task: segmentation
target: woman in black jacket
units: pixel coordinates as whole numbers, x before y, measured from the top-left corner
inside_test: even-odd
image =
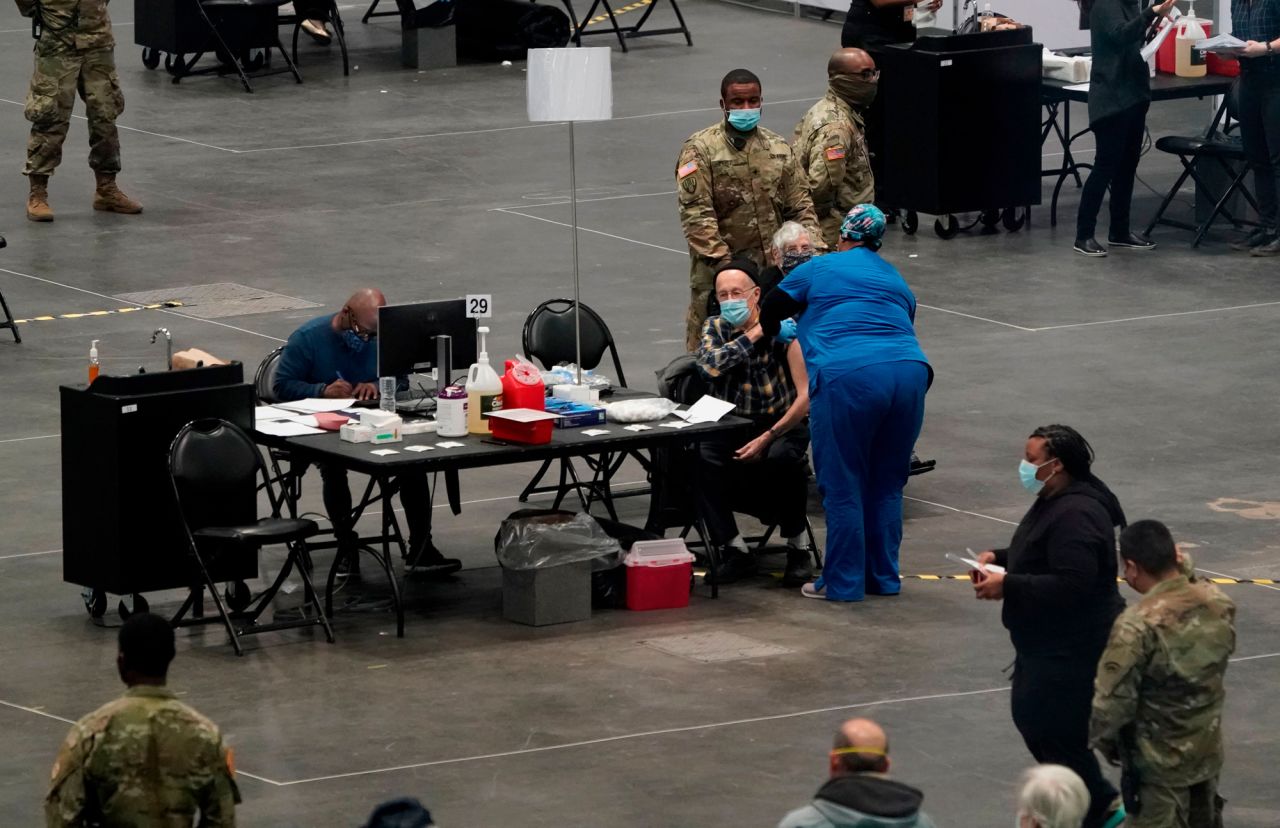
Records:
[[[1082,193],[1078,211],[1075,251],[1087,256],[1104,257],[1108,251],[1093,238],[1104,193],[1111,188],[1109,245],[1148,251],[1156,246],[1148,239],[1130,231],[1130,203],[1143,140],[1146,116],[1151,97],[1148,66],[1141,56],[1145,33],[1156,17],[1168,14],[1175,0],[1168,0],[1146,7],[1147,0],[1081,0],[1082,14],[1087,12],[1091,34],[1092,63],[1088,104],[1090,125],[1095,137],[1096,152],[1093,167]]]
[[[980,553],[979,562],[1004,567],[1006,572],[974,571],[977,598],[1004,601],[1002,617],[1016,651],[1011,703],[1014,722],[1037,762],[1066,765],[1082,777],[1089,791],[1092,803],[1083,828],[1118,825],[1124,815],[1116,789],[1103,775],[1087,740],[1096,668],[1114,621],[1125,605],[1117,589],[1117,558],[1114,526],[1125,526],[1125,516],[1116,495],[1092,473],[1093,448],[1078,432],[1068,426],[1052,425],[1037,429],[1028,439],[1019,472],[1022,484],[1037,499],[1018,526],[1008,548]]]

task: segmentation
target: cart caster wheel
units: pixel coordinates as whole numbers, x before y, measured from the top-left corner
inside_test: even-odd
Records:
[[[145,598],[139,594],[133,594],[128,601],[122,598],[118,606],[118,613],[122,620],[126,621],[131,617],[136,614],[149,612],[149,605]]]
[[[255,72],[263,69],[267,62],[266,52],[263,50],[256,49],[242,54],[240,58],[246,72]]]
[[[935,219],[934,228],[936,235],[943,239],[950,239],[956,236],[959,231],[959,227],[958,222],[954,215],[949,214]]]
[[[164,60],[165,71],[175,78],[180,78],[186,75],[188,68],[185,61],[185,56],[181,54],[166,54]]]
[[[908,235],[914,235],[918,229],[919,224],[919,220],[917,212],[913,210],[907,210],[903,216],[901,224],[903,232]]]
[[[160,64],[161,58],[159,51],[151,48],[144,48],[142,51],[142,62],[145,67],[150,70],[156,70]]]
[[[224,591],[224,598],[230,610],[234,612],[241,612],[251,604],[252,596],[246,583],[242,581],[236,581],[227,585]]]
[[[1013,208],[1005,208],[1001,215],[1001,220],[1006,230],[1010,232],[1015,232],[1021,229],[1025,225],[1027,218],[1026,212]]]
[[[107,608],[107,597],[104,590],[86,588],[81,592],[86,610],[92,619],[100,619],[104,616]]]
[[[986,228],[995,229],[1001,220],[1001,212],[997,210],[986,210],[981,213],[980,217],[980,221]]]

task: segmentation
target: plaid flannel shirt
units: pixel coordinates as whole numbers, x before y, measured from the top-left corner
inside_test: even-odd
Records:
[[[1234,36],[1245,41],[1251,40],[1263,43],[1271,42],[1280,37],[1280,0],[1232,0],[1231,12]],[[1251,74],[1258,72],[1270,75],[1280,75],[1280,50],[1276,50],[1273,54],[1254,58],[1241,58],[1240,62],[1243,70]]]
[[[714,381],[729,375],[731,382],[724,399],[735,404],[737,414],[745,417],[782,416],[796,399],[796,392],[785,363],[785,348],[767,337],[753,344],[745,334],[738,333],[718,315],[705,320],[700,346],[695,355],[698,367],[704,376]]]

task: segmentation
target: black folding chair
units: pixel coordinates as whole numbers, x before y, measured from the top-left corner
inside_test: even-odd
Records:
[[[176,626],[212,623],[219,619],[203,617],[203,593],[207,587],[238,656],[243,654],[240,636],[288,628],[320,625],[331,644],[335,638],[312,584],[305,560],[306,539],[320,531],[314,520],[281,517],[282,498],[276,495],[257,447],[243,431],[223,419],[205,419],[192,422],[181,429],[169,448],[169,469],[174,496],[188,539],[190,552],[200,577],[171,623]],[[262,546],[284,544],[289,552],[276,580],[241,612],[230,613],[210,576],[211,563],[223,555],[255,555]],[[288,575],[296,566],[304,586],[304,611],[298,619],[259,624],[258,619],[275,598]],[[266,490],[272,511],[270,517],[257,518],[257,491],[261,488]],[[313,607],[314,616],[306,615],[306,605]],[[194,609],[194,617],[185,618]]]
[[[243,22],[243,18],[249,18],[269,12],[278,19],[278,8],[290,0],[197,0],[196,7],[214,42],[215,52],[220,62],[218,66],[198,70],[193,69],[204,53],[196,53],[189,59],[184,55],[171,55],[170,71],[173,83],[177,84],[185,77],[202,74],[229,74],[234,71],[246,92],[254,92],[248,78],[251,72],[255,77],[289,72],[298,84],[303,80],[277,34],[273,43],[258,47],[264,50],[259,60],[250,57],[254,47],[244,48],[236,35],[233,21]],[[270,51],[274,48],[279,51],[286,64],[284,69],[262,70],[269,60]],[[248,24],[252,27],[256,25],[255,21]]]
[[[0,322],[0,330],[7,328],[10,329],[16,342],[20,344],[22,340],[14,318],[4,298],[2,293],[0,293],[0,309],[2,309],[4,314],[4,320]],[[0,235],[0,249],[7,247],[7,241]]]
[[[1255,212],[1259,212],[1258,203],[1244,181],[1251,168],[1239,136],[1231,134],[1237,123],[1235,117],[1239,102],[1239,84],[1238,79],[1231,88],[1211,123],[1203,134],[1188,136],[1164,136],[1155,142],[1156,149],[1177,156],[1184,169],[1166,195],[1146,230],[1148,236],[1158,224],[1196,232],[1191,247],[1197,247],[1220,215],[1238,229],[1242,229],[1244,225],[1259,226],[1257,222],[1233,215],[1226,204],[1237,193],[1242,195]],[[1165,217],[1165,213],[1177,196],[1188,177],[1197,184],[1198,191],[1214,201],[1214,209],[1199,225]],[[1230,182],[1220,197],[1214,198],[1214,188],[1205,179],[1201,165],[1216,164]]]
[[[343,76],[350,76],[349,58],[343,22],[336,0],[327,0],[321,21],[328,23],[340,48],[343,65]],[[303,16],[296,12],[296,6],[293,14],[279,16],[278,21],[279,25],[293,25],[291,59],[296,66],[298,62],[298,46]]]
[[[552,508],[558,509],[569,491],[577,492],[585,512],[595,501],[603,502],[611,518],[617,521],[617,514],[612,501],[616,498],[648,494],[648,487],[615,494],[611,487],[612,479],[627,457],[633,457],[648,471],[649,458],[637,450],[617,454],[607,453],[583,458],[593,478],[585,483],[578,475],[571,458],[561,458],[559,484],[540,486],[553,461],[546,460],[518,497],[524,503],[532,494],[554,492],[556,497]],[[527,316],[522,334],[522,344],[525,355],[542,363],[545,368],[576,361],[576,317],[573,299],[561,298],[544,301]],[[583,370],[595,370],[607,353],[611,355],[617,387],[626,388],[626,380],[615,341],[607,325],[599,314],[586,305],[581,305],[581,357]]]
[[[691,34],[681,12],[677,0],[668,0],[675,14],[678,26],[645,30],[644,27],[660,0],[651,0],[646,5],[646,9],[634,25],[620,26],[617,20],[617,13],[611,6],[608,0],[593,0],[585,16],[579,19],[571,5],[571,0],[562,0],[568,11],[573,25],[573,42],[580,47],[583,36],[602,35],[612,34],[616,36],[623,52],[628,52],[627,39],[676,34],[683,34],[688,46],[693,46]],[[610,28],[593,31],[586,30],[589,25],[606,20],[610,23]],[[601,9],[605,14],[596,16],[597,9]],[[628,5],[625,10],[632,10],[635,5]]]

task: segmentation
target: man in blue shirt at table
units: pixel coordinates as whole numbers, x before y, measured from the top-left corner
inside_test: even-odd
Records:
[[[278,401],[290,401],[316,397],[369,400],[377,397],[377,345],[378,309],[386,304],[385,296],[377,289],[365,288],[355,292],[338,313],[313,319],[296,330],[288,339],[276,371],[273,389]],[[445,557],[434,547],[431,537],[432,507],[430,485],[424,472],[400,474],[392,481],[398,489],[409,531],[408,568],[433,574],[450,574],[462,568],[460,560]],[[323,481],[323,499],[339,544],[339,555],[345,557],[350,572],[357,567],[356,547],[358,536],[352,518],[352,501],[346,468],[333,464],[318,464]]]

